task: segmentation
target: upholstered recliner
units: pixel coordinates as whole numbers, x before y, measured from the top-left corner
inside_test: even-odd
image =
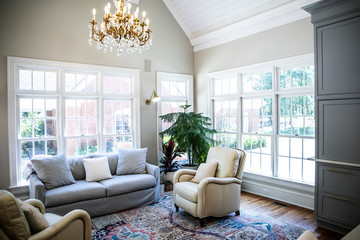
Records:
[[[43,240],[47,239],[56,240],[64,239],[91,240],[91,222],[89,214],[82,210],[74,210],[62,217],[62,216],[49,213],[45,213],[45,207],[41,201],[34,199],[30,199],[24,202],[18,200],[10,193],[0,189],[0,240],[16,240],[20,239],[37,240]],[[41,224],[39,225],[39,215],[45,218],[48,226],[42,230],[34,232],[35,225],[37,230]],[[28,212],[22,210],[22,206],[29,206],[30,203],[30,210],[33,214],[34,210],[41,211],[33,215],[29,218]]]
[[[224,216],[234,212],[239,216],[241,185],[245,159],[245,152],[239,149],[218,147],[211,147],[208,153],[206,163],[212,163],[217,162],[217,168],[215,173],[215,177],[208,177],[204,178],[198,183],[191,182],[197,171],[193,170],[182,169],[176,172],[173,179],[174,189],[174,202],[177,212],[181,208],[195,217],[200,218],[201,227],[204,225],[204,218],[209,216],[218,217]]]

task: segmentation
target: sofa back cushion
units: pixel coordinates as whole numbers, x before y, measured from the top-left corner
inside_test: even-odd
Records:
[[[209,163],[218,162],[218,165],[216,170],[215,177],[222,178],[235,177],[237,173],[239,164],[239,159],[241,155],[241,153],[235,149],[231,148],[217,147],[212,147],[209,151],[207,157],[206,163]]]
[[[18,240],[27,239],[29,238],[31,234],[29,226],[25,216],[14,196],[9,192],[4,190],[0,190],[0,225],[3,230],[10,239]]]
[[[91,158],[105,157],[104,156],[108,157],[108,161],[111,174],[112,175],[116,175],[116,171],[118,163],[118,153],[107,153],[105,154],[95,154],[91,155]]]

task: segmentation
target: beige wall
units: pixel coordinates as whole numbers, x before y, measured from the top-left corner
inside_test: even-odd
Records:
[[[239,67],[279,59],[313,52],[313,27],[309,18],[299,21],[282,26],[237,40],[195,53],[194,56],[194,73],[195,77],[194,94],[195,106],[197,112],[202,112],[207,116],[208,106],[207,98],[208,96],[208,83],[207,73]]]
[[[1,31],[0,42],[0,178],[0,187],[9,187],[8,139],[7,92],[7,56],[11,56],[81,63],[140,69],[141,89],[141,147],[149,147],[148,162],[157,163],[156,105],[152,104],[149,106],[145,105],[145,99],[150,97],[152,90],[156,88],[156,71],[171,72],[189,74],[193,74],[193,55],[192,48],[187,37],[167,9],[162,0],[140,0],[140,10],[146,10],[150,20],[150,25],[153,32],[153,46],[141,55],[124,55],[117,58],[116,53],[106,54],[97,51],[95,46],[88,46],[88,23],[92,18],[92,8],[96,7],[98,20],[107,1],[92,0],[1,0],[0,7],[0,27]],[[152,72],[144,72],[144,58],[152,61]]]

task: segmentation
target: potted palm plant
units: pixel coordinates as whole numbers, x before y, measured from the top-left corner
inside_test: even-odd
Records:
[[[160,119],[173,124],[170,127],[164,131],[160,133],[160,137],[168,136],[176,142],[178,149],[180,149],[187,154],[188,158],[188,166],[194,166],[199,165],[205,161],[207,153],[211,145],[217,142],[213,139],[213,135],[216,131],[210,128],[211,124],[210,118],[203,116],[202,113],[186,112],[186,110],[192,105],[183,105],[179,107],[184,110],[181,112],[171,113],[159,116]]]

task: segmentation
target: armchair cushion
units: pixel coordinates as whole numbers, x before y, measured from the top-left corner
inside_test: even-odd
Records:
[[[198,184],[190,182],[180,182],[176,184],[175,183],[174,191],[175,193],[188,200],[192,202],[197,203],[198,199]]]
[[[234,149],[228,148],[218,147],[214,147],[209,150],[207,157],[206,163],[209,163],[218,162],[217,171],[216,169],[215,177],[222,178],[235,177],[236,174],[238,169],[239,163],[240,152]]]
[[[218,163],[219,162],[213,162],[209,163],[204,163],[200,164],[199,168],[198,169],[194,178],[190,180],[194,183],[198,183],[203,179],[209,177],[214,177],[215,175],[216,170]]]
[[[28,239],[31,234],[30,229],[25,216],[14,196],[9,192],[4,190],[0,190],[0,225],[5,233],[12,239]]]
[[[50,226],[48,222],[40,211],[33,206],[28,203],[22,201],[18,199],[17,200],[17,201],[24,212],[25,216],[30,228],[31,233],[34,234],[43,230]]]

